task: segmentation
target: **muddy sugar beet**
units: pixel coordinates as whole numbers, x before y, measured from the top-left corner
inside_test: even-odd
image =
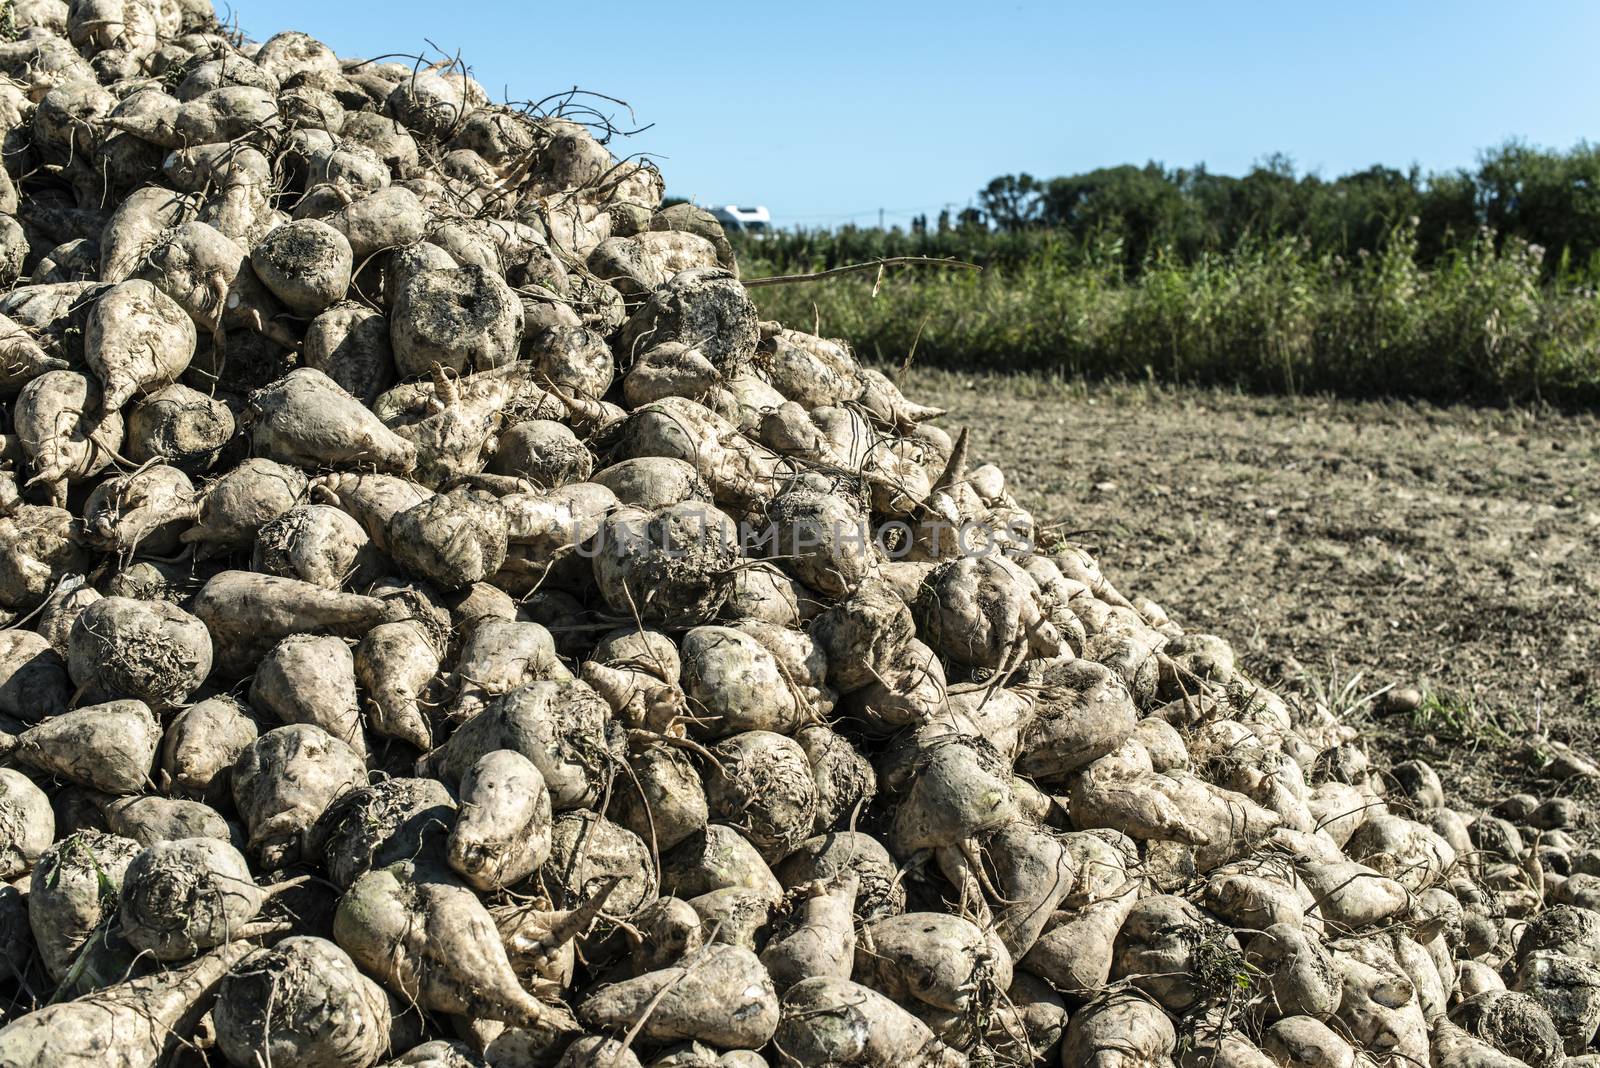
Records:
[[[0,53],[0,336],[0,1068],[292,1063],[303,1068],[613,1066],[1380,1068],[1588,1065],[1600,1025],[1600,856],[1581,847],[1582,809],[1569,798],[1510,797],[1491,812],[1461,811],[1425,762],[1386,763],[1322,706],[1279,696],[1247,676],[1224,638],[1185,631],[1157,604],[1120,592],[1086,548],[1047,537],[944,412],[917,404],[839,341],[759,319],[717,221],[692,205],[663,206],[660,174],[612,155],[601,128],[493,102],[459,64],[346,58],[302,33],[244,42],[201,0],[15,0]],[[1539,750],[1552,778],[1595,775],[1586,756],[1551,741]]]

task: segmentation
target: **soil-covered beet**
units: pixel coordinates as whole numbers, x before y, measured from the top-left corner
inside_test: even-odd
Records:
[[[100,700],[122,697],[136,698],[157,707],[180,704],[209,676],[212,660],[212,638],[202,622],[177,606],[163,601],[139,601],[122,597],[106,597],[88,606],[78,616],[69,635],[68,668],[76,685]]]
[[[391,312],[391,341],[397,366],[403,376],[419,375],[436,363],[454,371],[485,370],[501,366],[515,358],[521,338],[524,317],[521,302],[501,278],[475,265],[453,269],[423,271],[408,281],[398,294]]]
[[[354,258],[349,242],[342,233],[318,219],[294,220],[272,230],[251,252],[251,263],[257,276],[292,312],[307,317],[315,316],[344,296],[350,284]]]

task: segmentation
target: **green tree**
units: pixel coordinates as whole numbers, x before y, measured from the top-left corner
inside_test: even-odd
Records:
[[[1114,236],[1122,239],[1127,266],[1136,269],[1158,246],[1197,246],[1204,241],[1204,227],[1195,205],[1185,195],[1179,177],[1169,173],[1159,164],[1152,161],[1141,168],[1130,165],[1098,169],[1085,174],[1053,179],[1046,184],[1043,196],[1042,220],[1048,225],[1062,229],[1077,243],[1104,236]]]
[[[1305,234],[1317,251],[1349,254],[1361,249],[1374,251],[1393,227],[1419,216],[1421,205],[1421,173],[1415,166],[1406,171],[1380,165],[1342,176],[1333,182],[1321,183],[1311,189],[1306,209]]]
[[[1483,154],[1476,177],[1479,207],[1484,223],[1502,235],[1515,236],[1544,247],[1553,262],[1562,256],[1577,264],[1589,264],[1600,252],[1600,149],[1583,142],[1567,153],[1552,152],[1513,141]]]
[[[1042,205],[1040,195],[1045,187],[1025,172],[1018,175],[1005,175],[995,178],[979,194],[979,200],[993,225],[1002,230],[1013,231],[1024,229],[1038,221]]]

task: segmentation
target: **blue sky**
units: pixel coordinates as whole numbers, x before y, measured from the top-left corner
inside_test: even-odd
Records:
[[[1556,148],[1600,136],[1600,73],[1592,54],[1600,33],[1600,4],[1568,0],[1524,5],[1486,2],[1196,3],[874,2],[545,2],[369,0],[240,0],[235,10],[242,28],[258,40],[285,28],[304,29],[349,56],[423,50],[425,40],[461,53],[493,95],[526,100],[577,85],[625,99],[651,130],[623,144],[658,158],[671,193],[710,203],[766,203],[779,225],[875,224],[881,207],[892,224],[948,203],[960,208],[994,175],[1018,170],[1048,176],[1149,159],[1237,174],[1273,151],[1330,177],[1377,162],[1435,170],[1470,164],[1479,150],[1513,137]]]

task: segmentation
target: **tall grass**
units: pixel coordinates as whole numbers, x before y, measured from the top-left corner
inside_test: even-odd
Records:
[[[1600,302],[1594,291],[1570,279],[1547,280],[1540,249],[1514,238],[1497,242],[1487,232],[1424,268],[1417,263],[1415,231],[1401,226],[1374,255],[1312,255],[1302,237],[1249,243],[1227,254],[1205,253],[1189,264],[1155,252],[1130,279],[1117,246],[1109,243],[1074,256],[1034,255],[1014,264],[994,263],[982,273],[900,269],[877,283],[872,274],[751,290],[764,316],[849,339],[861,353],[885,362],[900,362],[913,352],[918,363],[1045,372],[1067,376],[1142,378],[1178,383],[1236,386],[1253,391],[1328,392],[1354,396],[1402,396],[1440,401],[1543,402],[1574,406],[1600,403]],[[747,276],[808,269],[812,264],[763,260],[759,243],[743,248]]]

